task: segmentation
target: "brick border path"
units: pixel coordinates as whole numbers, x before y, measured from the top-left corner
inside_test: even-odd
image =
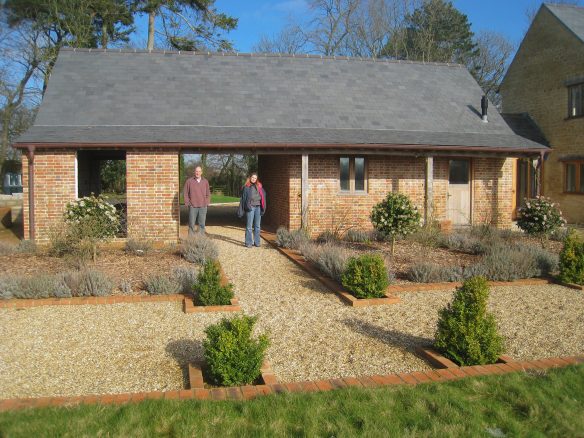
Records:
[[[184,400],[247,400],[274,393],[327,391],[351,386],[362,387],[379,387],[405,384],[414,385],[429,382],[439,382],[477,376],[500,374],[531,370],[544,370],[584,363],[584,356],[570,356],[529,361],[523,361],[476,366],[470,366],[395,374],[354,377],[349,377],[338,379],[282,383],[224,388],[202,389],[198,388],[184,390],[98,395],[67,397],[48,397],[0,400],[0,412],[4,411],[28,408],[68,406],[83,404],[120,404],[143,401],[147,399]]]

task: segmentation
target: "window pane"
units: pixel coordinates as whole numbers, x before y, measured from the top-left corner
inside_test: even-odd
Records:
[[[575,192],[576,190],[576,165],[572,163],[568,163],[567,165],[566,163],[566,191],[569,192]]]
[[[350,176],[349,158],[345,157],[340,157],[340,186],[341,190],[346,190],[346,191],[350,190],[349,180]]]
[[[529,195],[531,198],[535,198],[537,195],[537,182],[536,167],[534,167],[534,164],[532,160],[528,161],[529,173],[530,192]]]
[[[576,86],[570,87],[570,106],[569,110],[570,112],[569,116],[574,117],[582,115],[582,103],[583,99],[582,92],[582,85],[578,85]]]
[[[524,201],[528,196],[528,161],[520,159],[518,162],[518,203],[520,206],[524,206]]]
[[[365,158],[355,158],[355,191],[365,191]]]
[[[584,193],[584,164],[583,162],[580,166],[579,177],[580,177],[579,182],[579,191],[580,193]]]
[[[451,160],[449,170],[449,184],[467,184],[469,181],[469,160]]]

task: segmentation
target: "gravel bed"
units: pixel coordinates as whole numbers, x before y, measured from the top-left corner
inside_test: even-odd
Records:
[[[453,291],[409,293],[401,293],[402,302],[396,305],[353,308],[342,303],[339,298],[265,242],[261,248],[244,248],[242,228],[209,226],[208,231],[218,244],[220,261],[227,275],[235,286],[235,292],[245,313],[259,316],[257,331],[269,333],[271,341],[267,356],[277,376],[283,382],[402,372],[429,369],[428,365],[411,352],[416,346],[430,344],[436,325],[437,311],[451,299]],[[72,395],[181,389],[185,383],[184,369],[187,361],[201,359],[205,327],[231,314],[183,314],[179,303],[141,303],[92,306],[39,307],[22,310],[0,309],[0,398],[36,396]],[[496,315],[507,345],[507,353],[518,360],[584,353],[584,296],[582,292],[555,285],[492,288],[490,308]]]

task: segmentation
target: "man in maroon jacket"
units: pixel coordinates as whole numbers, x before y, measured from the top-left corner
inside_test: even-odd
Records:
[[[210,206],[210,190],[208,181],[202,177],[202,168],[198,165],[195,169],[194,176],[186,180],[183,191],[185,205],[189,206],[189,237],[195,234],[195,225],[198,220],[199,232],[203,234],[205,233],[205,224],[208,204]]]

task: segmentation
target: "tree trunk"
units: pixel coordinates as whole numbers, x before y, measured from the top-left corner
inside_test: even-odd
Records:
[[[107,48],[108,40],[107,25],[104,23],[102,23],[102,31],[101,40],[102,48]]]
[[[9,142],[9,133],[10,121],[12,117],[12,107],[9,105],[7,105],[2,114],[2,136],[0,146],[0,172],[3,165],[7,154]],[[2,180],[0,180],[0,188],[2,183]]]
[[[395,236],[392,235],[391,240],[391,253],[392,257],[394,256],[395,240]]]
[[[149,50],[153,50],[154,46],[154,35],[155,25],[156,11],[152,10],[149,14],[148,29],[148,34],[147,49]]]

